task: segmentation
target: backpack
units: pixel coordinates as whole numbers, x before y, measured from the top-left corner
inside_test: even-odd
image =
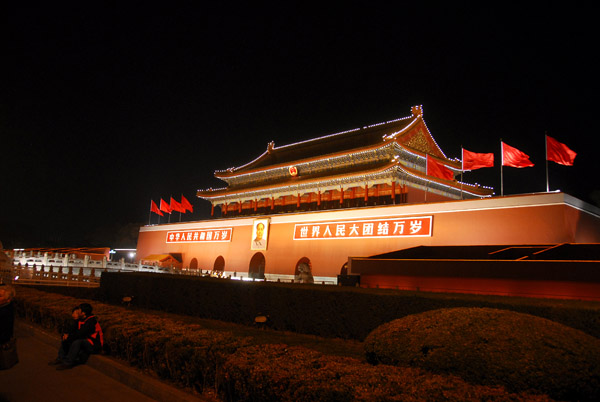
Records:
[[[103,332],[100,325],[98,321],[97,321],[95,325],[95,328],[94,333],[92,333],[88,339],[88,341],[94,345],[95,349],[100,350],[102,350],[104,346],[104,339]],[[79,321],[79,329],[89,318],[94,317],[96,317],[92,315],[92,316],[86,318],[83,322]]]
[[[99,323],[97,321],[95,328],[96,331],[95,334],[98,338],[100,343],[100,348],[104,347],[104,339],[103,332]],[[94,336],[93,334],[92,336]]]

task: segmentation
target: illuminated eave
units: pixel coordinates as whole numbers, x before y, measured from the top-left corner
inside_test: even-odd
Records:
[[[443,189],[447,189],[448,193],[455,194],[459,192],[478,198],[490,197],[493,189],[477,187],[469,184],[445,180],[429,176],[415,169],[409,168],[398,163],[391,163],[383,167],[360,173],[331,176],[325,179],[310,179],[293,182],[288,182],[278,185],[257,187],[243,191],[232,191],[226,188],[203,190],[197,192],[197,196],[217,204],[228,202],[242,202],[250,200],[258,200],[275,196],[304,194],[308,191],[313,192],[316,188],[320,191],[353,187],[359,185],[369,185],[375,182],[383,182],[391,179],[400,181],[405,174],[408,184],[412,181],[421,182],[428,187],[434,185]]]
[[[231,168],[224,170],[218,170],[214,172],[215,177],[224,180],[258,172],[263,172],[276,169],[293,164],[302,163],[306,163],[312,160],[316,160],[343,154],[347,154],[356,150],[370,148],[370,147],[363,147],[352,150],[347,150],[326,155],[321,155],[317,157],[303,159],[296,161],[271,166],[267,169],[261,168],[254,169],[243,173],[235,173],[257,163],[266,157],[269,153],[294,147],[301,145],[319,141],[328,138],[344,135],[350,133],[368,129],[409,119],[414,119],[407,126],[397,132],[384,136],[384,142],[390,139],[394,138],[412,128],[419,119],[423,117],[413,115],[371,125],[344,131],[286,145],[279,147],[275,147],[274,142],[269,143],[267,150],[255,159],[239,167]],[[378,147],[379,144],[373,144],[372,147]],[[434,139],[435,146],[439,149],[439,147]],[[440,152],[443,153],[440,148]]]
[[[359,160],[365,163],[381,160],[381,154],[390,153],[390,156],[396,156],[402,158],[402,155],[409,155],[419,160],[420,168],[425,172],[425,162],[427,154],[423,152],[416,150],[399,143],[396,135],[390,135],[385,138],[383,143],[375,144],[368,147],[357,148],[352,150],[305,159],[283,164],[274,165],[266,169],[260,169],[228,177],[225,181],[231,185],[241,181],[246,182],[256,181],[257,182],[268,180],[270,178],[284,178],[289,175],[288,170],[289,166],[295,166],[300,173],[307,170],[309,166],[319,162],[326,161],[328,166],[338,167],[347,164],[347,162],[354,163],[355,160]],[[441,160],[440,158],[433,156],[435,160],[452,170],[455,174],[460,172],[460,162],[449,160]],[[388,150],[391,146],[394,150]],[[367,156],[371,154],[371,159]]]

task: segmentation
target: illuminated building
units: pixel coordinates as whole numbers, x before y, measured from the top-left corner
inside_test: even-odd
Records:
[[[183,268],[220,271],[233,277],[288,281],[336,283],[338,274],[345,272],[349,257],[365,257],[418,246],[525,245],[572,243],[600,243],[600,210],[564,193],[546,193],[492,198],[493,189],[427,175],[426,160],[428,155],[455,175],[461,170],[461,161],[446,158],[428,130],[420,107],[413,107],[412,116],[279,147],[270,143],[265,153],[243,166],[215,172],[215,176],[225,181],[228,186],[218,189],[198,190],[198,196],[211,202],[214,219],[202,221],[145,226],[140,229],[137,254],[140,258],[155,254],[180,254]]]
[[[215,172],[215,176],[228,184],[226,188],[198,191],[198,196],[211,202],[213,215],[216,206],[221,210],[221,217],[342,208],[485,197],[493,195],[492,189],[426,175],[426,158],[428,154],[455,174],[460,174],[461,161],[448,159],[434,140],[423,119],[422,107],[414,106],[411,116],[279,147],[270,142],[266,151],[256,159],[240,167]]]

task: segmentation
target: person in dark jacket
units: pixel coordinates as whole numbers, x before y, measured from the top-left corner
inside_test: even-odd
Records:
[[[16,350],[16,339],[14,339],[14,326],[15,310],[13,300],[15,296],[15,292],[13,287],[5,284],[0,279],[0,366],[0,370],[8,369],[14,366],[18,361],[18,356]]]
[[[0,285],[0,346],[10,341],[14,334],[14,305],[12,301],[15,295],[14,288],[1,282]]]
[[[81,309],[79,305],[73,307],[71,314],[71,319],[65,320],[65,321],[60,330],[61,336],[61,346],[59,350],[58,357],[47,364],[51,365],[57,365],[62,363],[62,360],[66,355],[74,339],[74,337],[79,328],[79,324],[81,315]]]
[[[61,363],[56,370],[62,370],[71,368],[78,364],[82,364],[86,362],[90,354],[100,353],[102,347],[102,333],[96,317],[92,313],[92,306],[88,303],[83,303],[79,306],[81,311],[77,331],[68,338],[73,340],[67,350],[59,349],[59,359]]]

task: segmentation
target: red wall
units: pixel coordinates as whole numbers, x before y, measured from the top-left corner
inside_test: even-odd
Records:
[[[311,261],[313,277],[336,277],[349,256],[368,256],[421,245],[437,246],[448,245],[493,245],[580,243],[600,243],[600,214],[598,209],[562,193],[547,193],[543,194],[491,198],[487,199],[399,205],[295,214],[272,215],[267,250],[262,252],[266,260],[265,274],[293,275],[296,264],[303,256]],[[252,234],[253,218],[234,218],[141,227],[139,237],[137,254],[140,259],[148,255],[175,252],[183,254],[183,267],[189,266],[192,258],[197,259],[199,269],[212,269],[215,259],[220,256],[224,258],[226,271],[248,272],[250,260],[257,251],[250,249]],[[342,221],[376,218],[413,217],[433,215],[433,228],[431,237],[311,240],[293,240],[294,227],[295,223]],[[190,243],[166,244],[166,231],[217,228],[233,227],[232,242],[220,243]]]

